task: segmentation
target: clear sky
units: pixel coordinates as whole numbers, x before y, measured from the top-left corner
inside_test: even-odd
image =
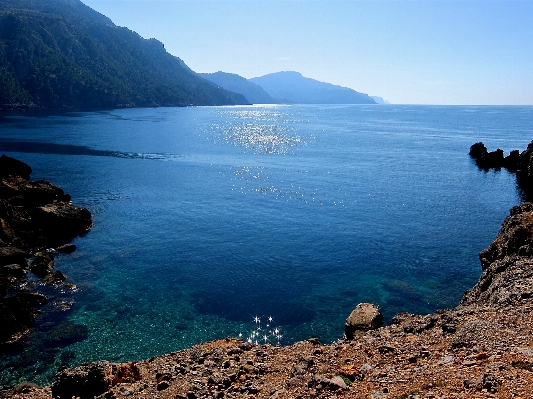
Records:
[[[155,38],[163,42],[168,52],[179,57],[196,72],[230,72],[249,78],[280,71],[298,71],[307,77],[351,88],[357,91],[382,97],[393,103],[428,104],[514,104],[533,105],[533,0],[230,0],[81,0],[87,5],[112,19],[116,25],[125,26],[146,38]]]

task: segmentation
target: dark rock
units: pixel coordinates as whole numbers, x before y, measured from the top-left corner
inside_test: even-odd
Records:
[[[5,242],[7,243],[11,243],[16,237],[16,233],[15,232],[5,220],[0,218],[0,239]]]
[[[111,386],[112,378],[112,365],[106,362],[98,362],[94,363],[87,363],[73,369],[66,369],[61,371],[56,374],[56,381],[51,385],[51,389],[53,398],[59,398],[63,399],[67,398],[78,397],[82,399],[91,399],[101,395],[108,391]]]
[[[52,271],[54,264],[54,260],[52,255],[48,253],[41,253],[35,257],[31,263],[30,270],[37,276],[43,278],[48,275]]]
[[[477,142],[470,147],[469,155],[473,157],[474,159],[478,159],[484,156],[488,153],[486,146],[481,142]]]
[[[157,390],[160,391],[167,389],[169,387],[169,383],[166,381],[162,381],[157,384]]]
[[[6,275],[16,277],[21,277],[26,273],[25,268],[18,264],[8,264],[10,265],[5,265],[1,267],[0,268],[0,275]]]
[[[441,325],[442,331],[445,333],[449,333],[451,334],[456,332],[456,325],[451,323],[446,323]]]
[[[405,333],[420,334],[424,331],[430,329],[434,327],[437,321],[437,317],[434,315],[428,315],[424,316],[414,316],[404,323],[402,327]]]
[[[497,392],[501,384],[501,383],[495,376],[491,374],[485,373],[481,378],[477,386],[478,391],[479,390],[487,390],[488,392],[495,393]]]
[[[520,163],[520,154],[519,150],[512,150],[508,156],[504,158],[504,167],[511,172],[514,173],[518,170]]]
[[[487,153],[483,155],[476,159],[476,163],[480,168],[487,169],[494,168],[498,169],[504,166],[504,150],[498,149]]]
[[[0,178],[3,178],[13,176],[19,176],[25,179],[25,180],[29,180],[32,171],[31,167],[23,162],[5,155],[0,156]]]
[[[21,301],[30,306],[39,306],[43,305],[47,303],[47,298],[43,295],[35,292],[29,291],[19,291],[14,297]]]
[[[76,236],[87,232],[92,226],[92,218],[90,212],[86,209],[82,208],[78,208],[69,203],[63,202],[56,202],[36,208],[31,215],[47,235],[48,240],[51,244],[56,243],[60,245]]]
[[[69,254],[74,252],[77,248],[76,245],[72,244],[64,244],[54,249],[57,251],[57,252]]]
[[[46,299],[43,295],[27,291],[23,291],[18,293],[14,296],[0,299],[0,345],[17,343],[23,339],[28,333],[35,320],[40,313],[35,307],[46,303]]]
[[[355,331],[366,331],[378,328],[383,325],[383,316],[378,306],[368,303],[361,303],[354,309],[346,320],[344,331],[347,339],[353,339]]]
[[[55,284],[59,284],[65,281],[66,277],[61,271],[57,270],[57,271],[52,272],[44,277],[43,279],[45,283],[50,285]]]
[[[26,260],[29,256],[28,253],[20,249],[12,247],[0,247],[0,266],[11,264],[18,264],[23,266],[27,265]]]
[[[516,173],[517,182],[519,186],[523,192],[526,201],[533,201],[533,140],[528,146],[520,155],[518,165],[518,169]]]

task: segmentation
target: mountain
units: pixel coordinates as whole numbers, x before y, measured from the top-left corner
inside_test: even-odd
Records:
[[[227,90],[244,95],[249,102],[255,104],[274,104],[280,102],[273,98],[260,86],[236,74],[226,73],[220,71],[215,73],[200,73],[199,75],[208,80]]]
[[[372,99],[378,104],[390,104],[389,102],[385,100],[381,97],[377,96],[371,96]]]
[[[259,85],[273,98],[281,99],[286,102],[306,104],[375,104],[376,102],[366,94],[360,93],[348,88],[322,82],[309,78],[303,77],[299,72],[277,72],[248,80]]]
[[[144,39],[136,33],[126,28],[117,26],[108,18],[86,6],[78,0],[0,0],[0,106],[31,105],[47,108],[79,108],[242,104],[249,103],[244,96],[223,89],[199,76],[187,67],[182,60],[167,53],[162,43],[154,39]]]

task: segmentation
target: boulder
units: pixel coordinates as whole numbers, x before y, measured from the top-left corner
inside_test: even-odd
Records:
[[[57,270],[55,271],[50,273],[43,278],[46,284],[51,285],[56,284],[60,284],[66,280],[66,277],[61,271]]]
[[[39,277],[43,278],[48,275],[52,271],[54,264],[54,260],[52,255],[48,253],[40,253],[32,260],[30,268],[32,273]]]
[[[44,205],[36,208],[32,215],[34,220],[47,234],[48,238],[48,242],[52,243],[57,242],[62,244],[80,234],[86,233],[92,226],[92,219],[91,214],[86,208],[79,208],[67,202],[55,202],[50,204]]]
[[[353,339],[356,331],[366,331],[379,328],[383,325],[383,316],[378,306],[368,303],[362,303],[357,305],[346,320],[344,331],[347,339]]]

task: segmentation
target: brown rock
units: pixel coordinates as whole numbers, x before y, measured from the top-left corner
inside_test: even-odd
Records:
[[[344,330],[347,339],[353,339],[355,331],[366,331],[378,328],[383,325],[383,316],[378,306],[368,303],[361,303],[354,309],[346,320]]]

